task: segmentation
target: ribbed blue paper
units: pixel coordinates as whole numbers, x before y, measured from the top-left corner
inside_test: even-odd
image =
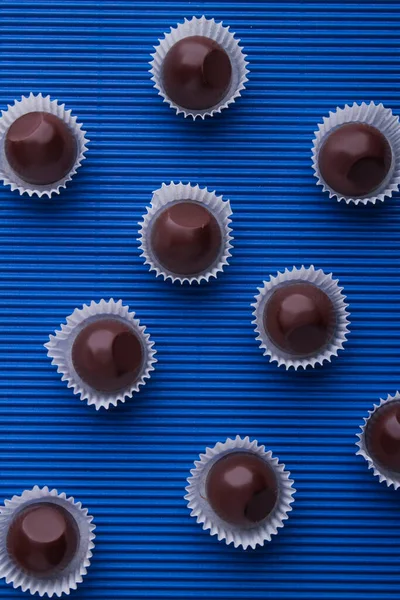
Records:
[[[227,1],[133,0],[0,0],[0,107],[25,94],[42,92],[67,103],[80,118],[92,142],[87,160],[65,192],[51,200],[30,199],[0,188],[0,500],[38,484],[53,486],[81,500],[96,517],[97,539],[92,568],[74,596],[78,600],[167,599],[251,600],[398,599],[400,578],[400,495],[378,483],[356,452],[355,437],[360,423],[375,401],[400,387],[400,236],[398,197],[370,208],[335,203],[315,185],[310,158],[312,134],[321,118],[339,104],[374,100],[400,113],[399,1],[374,2],[234,0]],[[290,468],[298,490],[292,515],[281,533],[267,546],[254,552],[236,550],[212,538],[190,518],[183,499],[185,480],[196,457],[206,447],[235,434],[248,435],[264,443]],[[150,382],[134,400],[114,411],[97,413],[73,396],[50,365],[42,343],[75,307],[100,298],[122,298],[148,327],[158,349],[159,364]],[[331,365],[305,372],[285,372],[263,357],[254,338],[250,304],[263,278],[287,267],[314,264],[340,278],[351,305],[351,334],[346,349]],[[155,188],[172,180],[203,184],[232,200],[235,246],[230,266],[218,280],[207,286],[180,287],[155,278],[141,262],[137,240],[138,222]],[[243,97],[217,118],[193,122],[178,116],[157,96],[148,75],[150,52],[166,29],[187,17],[204,15],[225,21],[240,38],[250,60],[250,79]],[[0,600],[26,596],[1,582]]]

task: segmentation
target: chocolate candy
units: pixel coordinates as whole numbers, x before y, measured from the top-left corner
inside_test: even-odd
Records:
[[[400,402],[390,402],[381,406],[368,421],[366,428],[366,446],[371,458],[379,465],[386,469],[400,472]]]
[[[77,144],[73,133],[63,120],[52,114],[44,112],[32,112],[24,115],[15,120],[8,130],[5,139],[5,155],[11,167],[23,181],[36,185],[47,185],[57,182],[65,177],[73,169],[77,155]]]
[[[264,327],[272,342],[282,350],[293,355],[307,355],[319,352],[330,340],[334,331],[335,321],[335,311],[331,300],[319,287],[307,282],[302,283],[287,283],[278,288],[267,302],[264,311]]]
[[[201,36],[190,36],[179,41],[168,51],[163,64],[163,81],[165,90],[170,99],[176,104],[184,108],[195,110],[203,110],[217,105],[227,94],[231,82],[232,68],[229,56],[223,48],[216,42],[209,38]]]
[[[7,538],[7,549],[10,556],[18,566],[29,573],[36,575],[48,575],[55,571],[65,568],[75,556],[79,543],[79,532],[76,522],[69,512],[61,506],[53,503],[37,503],[29,506],[16,515],[10,526]]]
[[[211,468],[206,481],[206,494],[210,505],[220,518],[232,524],[245,527],[256,524],[264,520],[274,509],[278,496],[278,487],[277,478],[272,468],[266,462],[256,455],[245,452],[233,452],[218,460]]]
[[[97,319],[83,328],[74,341],[72,349],[72,362],[78,374],[84,382],[97,390],[107,392],[116,392],[134,383],[140,374],[144,359],[141,341],[133,330],[125,323],[117,319],[105,317]]]
[[[339,127],[328,135],[319,152],[318,161],[320,172],[323,179],[332,190],[344,196],[358,198],[370,194],[379,187],[388,173],[392,162],[392,153],[388,141],[380,131],[372,126],[360,123],[351,123]]]
[[[162,266],[170,271],[179,275],[196,275],[210,268],[217,260],[221,252],[222,236],[220,227],[216,219],[207,208],[195,202],[185,200],[169,206],[162,211],[153,224],[151,234],[151,245],[153,253]]]

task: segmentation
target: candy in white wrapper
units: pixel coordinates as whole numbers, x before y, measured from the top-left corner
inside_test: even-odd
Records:
[[[358,450],[355,454],[362,456],[367,462],[369,469],[372,469],[373,475],[378,477],[380,483],[384,482],[388,487],[393,486],[396,491],[400,486],[400,473],[387,468],[377,463],[371,455],[368,448],[366,431],[368,426],[371,424],[378,413],[382,408],[384,409],[391,403],[396,403],[398,406],[400,415],[400,394],[398,391],[394,396],[388,395],[386,399],[381,399],[379,404],[374,405],[373,409],[369,413],[368,417],[364,418],[364,423],[361,427],[361,433],[356,435],[360,440],[357,442]]]
[[[258,288],[259,292],[253,305],[255,319],[253,323],[256,327],[257,338],[264,353],[270,357],[271,362],[277,361],[278,366],[284,365],[288,369],[292,367],[296,370],[300,368],[313,367],[326,361],[330,362],[332,357],[337,355],[339,349],[343,349],[343,345],[347,338],[349,322],[347,318],[349,314],[346,309],[345,297],[342,293],[343,288],[339,288],[338,281],[333,279],[332,274],[326,275],[323,271],[312,266],[306,269],[303,265],[300,269],[295,267],[278,273],[276,277],[271,275],[269,281],[264,281],[263,287]],[[331,338],[325,347],[316,353],[305,356],[297,356],[290,353],[277,346],[267,332],[264,323],[264,312],[267,304],[276,290],[287,284],[295,283],[311,283],[327,295],[333,306],[335,313],[335,325]]]
[[[385,197],[390,197],[399,190],[400,182],[400,130],[399,117],[394,115],[390,109],[386,108],[381,104],[377,105],[372,102],[368,104],[364,103],[359,105],[355,103],[351,106],[347,105],[343,108],[337,108],[335,112],[330,112],[329,117],[323,117],[323,123],[318,124],[318,129],[315,133],[312,152],[312,161],[314,173],[317,180],[317,185],[323,186],[323,191],[327,191],[330,197],[336,197],[338,201],[344,200],[347,204],[352,203],[365,205],[369,203],[374,204],[378,201],[384,201]],[[390,147],[392,156],[389,171],[381,183],[371,192],[360,197],[345,196],[330,187],[322,176],[319,165],[319,153],[328,136],[340,127],[351,123],[358,123],[367,125],[375,128],[385,137]]]
[[[121,300],[116,302],[112,299],[108,301],[102,300],[98,303],[92,301],[90,305],[84,305],[82,309],[76,309],[66,320],[66,325],[62,324],[60,330],[54,335],[50,335],[50,341],[44,345],[48,351],[48,355],[52,360],[52,364],[57,366],[57,371],[62,374],[62,380],[67,382],[68,387],[72,388],[74,393],[80,395],[81,400],[86,400],[89,405],[94,405],[97,410],[101,408],[107,409],[133,396],[146,382],[154,368],[156,350],[145,327],[140,325],[140,321],[136,319],[134,313],[129,311],[129,307],[123,305]],[[74,366],[72,358],[72,348],[79,333],[88,325],[103,318],[114,319],[127,325],[132,331],[141,343],[143,358],[141,369],[134,382],[115,392],[108,392],[95,389],[86,383],[78,374]]]
[[[185,498],[191,511],[191,516],[195,517],[198,523],[202,524],[204,530],[209,530],[211,535],[216,535],[219,540],[229,544],[233,543],[235,547],[250,548],[254,549],[258,545],[262,546],[265,542],[270,541],[272,536],[278,533],[278,529],[284,526],[284,521],[288,518],[288,514],[292,509],[291,505],[294,501],[293,496],[295,492],[294,483],[284,465],[260,444],[256,440],[251,441],[249,437],[242,438],[238,436],[234,439],[228,439],[223,443],[218,443],[212,448],[207,448],[205,454],[201,454],[195,465],[188,480],[187,494]],[[207,498],[206,483],[211,468],[222,458],[236,453],[247,453],[255,455],[266,463],[273,471],[276,477],[278,493],[276,503],[270,514],[263,520],[248,527],[243,527],[229,523],[218,516],[211,506]]]
[[[166,280],[170,279],[174,282],[200,283],[203,281],[208,282],[212,277],[216,277],[228,263],[231,252],[233,238],[230,227],[232,211],[228,200],[223,200],[222,196],[217,196],[215,192],[211,192],[206,188],[201,188],[197,185],[179,183],[178,185],[172,182],[168,185],[163,184],[161,188],[154,192],[151,204],[140,225],[139,237],[140,247],[145,263],[150,266],[150,270],[154,270],[158,276],[162,276]],[[152,228],[155,222],[164,209],[168,207],[183,201],[191,201],[200,205],[207,209],[217,221],[221,231],[221,248],[216,260],[208,267],[202,271],[193,275],[183,275],[169,270],[161,264],[152,249],[151,238]]]
[[[77,122],[77,117],[73,116],[71,110],[66,110],[65,104],[61,104],[56,100],[51,100],[49,96],[31,94],[27,97],[22,97],[21,101],[15,101],[14,105],[9,105],[7,110],[2,112],[0,119],[0,180],[6,185],[11,186],[11,190],[17,190],[21,195],[26,193],[30,196],[36,195],[40,197],[45,196],[50,197],[54,194],[59,194],[61,189],[65,187],[77,171],[85,157],[88,141],[86,132],[82,130],[82,125]],[[76,141],[76,156],[75,163],[69,172],[61,179],[53,183],[43,185],[33,184],[23,180],[13,169],[7,159],[5,151],[5,139],[10,126],[20,117],[31,112],[42,112],[49,113],[64,121],[72,133]]]
[[[33,594],[37,593],[41,596],[55,596],[59,597],[76,589],[78,584],[82,582],[84,576],[90,564],[95,537],[93,519],[85,508],[71,497],[67,497],[65,493],[60,494],[54,489],[50,491],[48,487],[40,488],[36,485],[32,490],[26,491],[20,496],[13,496],[11,500],[6,500],[4,506],[0,507],[0,577],[5,578],[6,582],[12,584],[14,588],[20,588]],[[7,549],[7,538],[10,526],[19,512],[31,506],[39,503],[54,504],[60,506],[69,513],[76,525],[78,533],[78,546],[72,559],[66,566],[47,575],[43,574],[36,576],[23,570],[12,558]]]
[[[203,119],[207,116],[212,116],[226,108],[237,99],[245,88],[248,73],[246,57],[238,41],[229,30],[229,27],[225,27],[213,19],[206,19],[203,15],[200,19],[195,17],[189,20],[185,19],[184,23],[179,24],[168,33],[162,39],[152,55],[151,68],[150,72],[156,88],[159,94],[178,114],[183,113],[185,117],[191,117],[195,120],[198,116]],[[183,39],[192,36],[202,36],[212,39],[223,48],[230,58],[232,69],[231,83],[223,99],[214,106],[201,110],[185,108],[174,103],[168,96],[163,83],[163,63],[168,52],[176,43]]]

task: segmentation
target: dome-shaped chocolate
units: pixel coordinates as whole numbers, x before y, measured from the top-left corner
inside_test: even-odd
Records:
[[[334,331],[336,317],[333,304],[328,295],[316,286],[308,282],[300,283],[289,283],[280,286],[267,302],[264,311],[264,326],[267,333],[276,346],[290,354],[299,356],[312,354],[320,351],[330,340]]]
[[[224,49],[216,42],[208,37],[200,36],[190,36],[180,40],[168,51],[163,64],[163,82],[166,93],[173,102],[179,106],[193,110],[203,110],[217,105],[225,96],[231,83],[232,69],[230,58]]]
[[[379,130],[369,125],[361,123],[344,124],[331,132],[323,143],[318,156],[318,163],[321,175],[328,186],[337,193],[346,197],[358,198],[372,193],[384,180],[389,171],[392,160],[392,154],[389,142]]]
[[[229,523],[240,526],[251,526],[264,520],[274,509],[278,496],[278,483],[274,470],[262,458],[248,452],[233,452],[219,459],[210,469],[206,483],[206,494],[209,503],[218,516]]]
[[[60,181],[73,169],[77,155],[77,144],[74,134],[63,120],[53,114],[44,112],[30,112],[16,119],[7,131],[5,141],[5,155],[10,165],[20,178],[28,183],[39,185],[48,185]]]
[[[377,409],[368,422],[366,428],[366,446],[370,456],[374,462],[386,469],[398,472],[400,472],[400,402],[388,402]]]
[[[151,232],[151,242],[152,252],[163,267],[178,275],[195,275],[208,269],[215,263],[221,252],[222,236],[220,227],[215,217],[206,207],[192,201],[182,201],[166,207],[155,220]]]
[[[60,570],[66,567],[74,557],[79,545],[79,531],[73,516],[64,508],[54,503],[46,503],[42,502],[31,505],[17,514],[10,526],[7,538],[7,549],[11,558],[20,568],[34,575],[48,575],[56,570]]]
[[[142,344],[136,333],[125,323],[117,319],[106,317],[95,320],[85,326],[75,339],[72,349],[72,362],[78,374],[85,383],[97,390],[107,392],[116,392],[134,383],[140,374],[144,360]]]

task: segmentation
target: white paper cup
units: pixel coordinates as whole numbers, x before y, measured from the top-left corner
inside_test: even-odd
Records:
[[[369,203],[374,204],[378,201],[383,201],[387,197],[391,197],[393,193],[399,191],[400,177],[400,130],[399,117],[394,115],[390,109],[385,108],[382,104],[376,105],[372,102],[369,104],[363,103],[359,106],[356,102],[351,106],[347,105],[343,108],[337,108],[335,112],[330,112],[328,117],[323,117],[323,123],[319,124],[314,138],[312,152],[312,162],[314,174],[317,179],[317,185],[321,185],[324,191],[328,192],[330,197],[336,197],[338,201],[344,201],[348,203],[361,204],[365,205]],[[343,196],[329,186],[323,178],[319,168],[319,153],[328,136],[339,127],[349,123],[360,123],[372,126],[379,130],[387,140],[390,146],[392,155],[392,162],[388,174],[379,186],[372,193],[356,198]]]
[[[141,255],[145,260],[145,264],[149,265],[150,271],[154,270],[157,276],[161,276],[166,280],[170,279],[174,282],[200,283],[203,281],[208,282],[212,277],[216,277],[228,263],[231,252],[233,238],[230,227],[232,211],[228,200],[224,201],[222,196],[217,196],[215,192],[211,192],[206,188],[201,188],[197,185],[190,184],[185,185],[181,183],[177,184],[172,182],[168,185],[163,183],[161,188],[154,192],[150,206],[140,223],[139,238]],[[203,271],[194,275],[183,275],[170,271],[163,266],[152,251],[151,242],[151,235],[152,227],[160,214],[166,207],[186,200],[199,204],[207,208],[215,218],[220,226],[222,241],[220,253],[212,265]]]
[[[183,23],[179,24],[168,33],[164,34],[165,38],[159,41],[159,45],[154,47],[156,52],[152,54],[151,69],[152,80],[159,94],[170,107],[176,110],[176,114],[183,113],[185,117],[191,117],[195,119],[199,117],[203,119],[207,116],[212,116],[226,108],[237,99],[245,88],[248,73],[246,56],[239,44],[240,40],[236,39],[229,29],[213,19],[207,19],[203,15],[200,19],[195,17],[189,20],[185,19]],[[224,98],[213,107],[201,110],[193,110],[182,107],[173,102],[168,96],[164,88],[162,72],[164,60],[169,50],[180,40],[191,36],[201,36],[210,38],[219,44],[227,53],[231,61],[232,69],[231,85]]]
[[[264,281],[263,287],[258,288],[259,294],[255,296],[256,302],[252,305],[254,309],[254,321],[256,338],[265,355],[269,356],[271,362],[277,362],[279,366],[283,365],[288,369],[292,367],[296,370],[300,368],[313,367],[326,361],[330,362],[333,356],[337,356],[338,350],[343,349],[343,345],[347,338],[349,322],[348,318],[349,314],[346,309],[345,297],[342,293],[343,288],[339,287],[338,280],[334,280],[332,274],[327,275],[320,269],[316,270],[313,265],[307,269],[303,266],[299,269],[295,267],[278,273],[276,277],[271,275],[269,281]],[[311,283],[327,294],[331,301],[336,313],[336,324],[330,341],[322,350],[315,354],[298,357],[284,351],[275,344],[266,330],[264,324],[264,310],[273,293],[280,287],[288,283],[303,283],[306,282]]]
[[[89,140],[86,137],[86,132],[82,130],[82,125],[77,122],[77,117],[72,116],[71,110],[65,110],[65,104],[59,104],[57,100],[51,100],[49,96],[44,96],[41,94],[35,95],[31,93],[28,97],[24,97],[19,101],[15,101],[14,105],[9,105],[7,111],[2,111],[2,115],[0,119],[0,179],[5,185],[9,185],[12,190],[17,190],[21,195],[26,193],[30,196],[36,195],[40,197],[45,196],[51,197],[54,194],[59,194],[61,189],[66,187],[67,182],[69,182],[77,171],[85,157]],[[77,148],[77,154],[75,164],[69,173],[62,179],[54,183],[46,185],[38,185],[29,183],[20,178],[10,165],[6,157],[4,145],[7,132],[14,121],[23,115],[36,111],[50,113],[56,116],[64,121],[73,133],[76,140]]]
[[[204,530],[209,530],[210,535],[216,535],[219,541],[224,541],[228,545],[233,543],[235,547],[250,548],[254,549],[258,545],[263,546],[265,542],[270,541],[272,536],[278,533],[278,529],[283,527],[289,513],[292,509],[291,505],[294,501],[293,496],[296,490],[293,486],[294,482],[283,464],[261,445],[256,441],[251,441],[248,437],[242,438],[238,436],[234,439],[228,439],[223,443],[218,443],[212,448],[207,448],[204,454],[200,455],[199,460],[195,461],[195,466],[188,480],[187,494],[185,498],[188,502],[188,507],[191,511],[191,516],[195,517],[198,523],[202,524]],[[269,516],[261,522],[247,528],[236,526],[226,522],[217,515],[208,502],[206,488],[207,477],[213,465],[220,459],[229,453],[245,452],[256,455],[264,461],[274,470],[278,484],[278,496],[276,504]]]
[[[112,299],[108,301],[102,300],[98,303],[92,301],[90,305],[83,305],[83,309],[75,309],[73,313],[66,318],[66,325],[61,324],[61,329],[56,331],[55,335],[50,335],[50,341],[44,345],[53,364],[57,367],[57,371],[62,374],[62,380],[67,382],[67,386],[73,389],[74,394],[79,394],[81,401],[86,400],[89,405],[94,405],[97,410],[101,408],[107,409],[111,406],[115,406],[120,402],[125,402],[127,398],[131,398],[146,382],[154,368],[156,350],[145,327],[141,325],[139,320],[135,319],[135,313],[129,311],[129,307],[123,305],[121,300],[116,302]],[[141,371],[134,383],[116,392],[102,392],[91,387],[80,378],[73,364],[72,357],[72,350],[75,339],[85,326],[104,317],[115,319],[126,323],[133,331],[141,341],[143,353],[143,363]]]
[[[378,477],[380,483],[384,482],[388,487],[393,486],[396,491],[400,486],[400,472],[396,472],[385,468],[377,464],[371,456],[367,447],[366,432],[367,427],[374,419],[379,411],[390,403],[394,402],[400,405],[400,394],[398,391],[394,396],[388,395],[386,399],[381,399],[379,404],[374,405],[373,409],[369,413],[368,417],[364,418],[364,423],[361,427],[361,433],[356,436],[360,439],[356,444],[359,448],[356,454],[362,456],[367,462],[369,469],[372,469],[373,475]]]
[[[14,588],[21,588],[23,592],[28,591],[33,595],[37,593],[41,596],[60,596],[76,589],[78,584],[82,582],[84,576],[90,564],[95,539],[93,517],[88,515],[88,510],[82,507],[81,503],[63,493],[59,494],[55,489],[51,490],[47,487],[41,488],[35,486],[32,490],[24,491],[21,496],[13,496],[11,500],[6,500],[4,506],[0,507],[0,578],[4,578],[8,584],[12,584]],[[79,530],[79,545],[75,556],[69,564],[61,570],[46,576],[35,576],[22,570],[13,560],[7,550],[7,537],[10,526],[18,513],[34,503],[53,503],[63,507],[73,518]]]

